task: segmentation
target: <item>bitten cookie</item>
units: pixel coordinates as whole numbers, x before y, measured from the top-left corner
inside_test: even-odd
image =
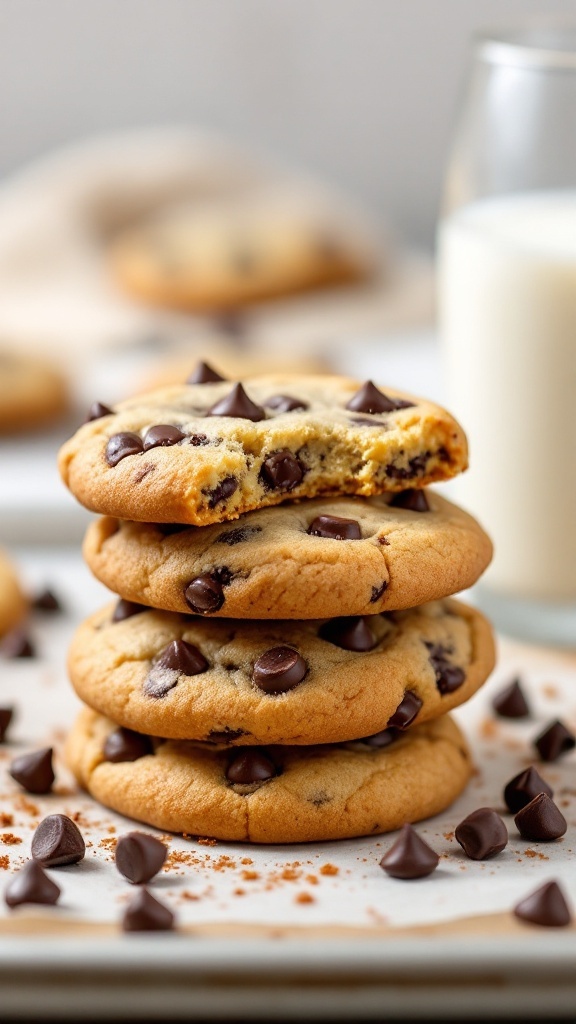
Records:
[[[145,522],[171,522],[203,525],[235,518],[247,511],[284,502],[290,498],[312,498],[328,493],[370,495],[424,485],[453,476],[467,467],[467,447],[462,429],[448,413],[430,402],[337,377],[292,377],[280,375],[250,379],[244,385],[212,380],[164,389],[121,403],[114,412],[98,407],[93,421],[83,425],[60,451],[59,465],[63,480],[82,504],[99,513]]]
[[[4,552],[0,548],[0,637],[7,633],[22,620],[26,613],[28,605],[19,583],[16,572]]]
[[[255,743],[306,744],[349,740],[388,728],[404,729],[439,716],[469,699],[485,680],[495,664],[491,627],[479,612],[451,599],[408,611],[373,616],[301,622],[211,620],[125,605],[108,606],[86,620],[76,632],[69,653],[69,674],[78,695],[87,704],[126,727],[156,736],[247,745]]]
[[[101,582],[125,599],[165,610],[239,618],[286,618],[303,619],[342,615],[365,615],[419,605],[470,587],[490,562],[492,547],[489,539],[472,517],[433,492],[404,490],[394,497],[316,499],[247,513],[235,524],[194,527],[127,522],[108,517],[94,521],[88,529],[83,548],[86,563]]]
[[[67,384],[61,374],[50,364],[38,358],[0,350],[0,434],[13,434],[27,431],[52,422],[63,416],[68,407],[69,401]]]
[[[118,728],[112,721],[84,708],[67,742],[67,762],[81,784],[96,800],[118,812],[164,830],[236,841],[283,843],[330,840],[385,832],[441,812],[462,792],[471,775],[471,757],[466,741],[449,715],[423,725],[380,746],[377,738],[348,745],[300,748],[278,747],[215,750],[201,745],[174,741],[160,742]]]

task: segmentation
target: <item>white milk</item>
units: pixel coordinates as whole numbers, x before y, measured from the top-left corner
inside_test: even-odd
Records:
[[[479,517],[492,536],[496,547],[495,561],[484,579],[494,591],[542,601],[576,601],[576,191],[550,193],[536,192],[479,201],[459,210],[442,224],[439,236],[440,325],[448,376],[450,405],[469,435],[472,467],[459,481],[456,496]]]

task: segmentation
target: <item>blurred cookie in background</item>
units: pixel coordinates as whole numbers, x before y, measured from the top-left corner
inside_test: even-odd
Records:
[[[53,365],[42,357],[17,353],[3,344],[0,348],[0,434],[7,435],[31,431],[58,421],[68,412],[70,403],[68,385],[64,375]]]
[[[15,569],[4,551],[0,548],[0,638],[7,634],[23,620],[28,609],[28,604],[20,585]]]

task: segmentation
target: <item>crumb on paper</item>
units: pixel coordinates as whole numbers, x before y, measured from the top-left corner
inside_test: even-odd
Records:
[[[0,827],[9,827],[13,825],[13,815],[8,813],[0,813]]]
[[[540,851],[528,848],[524,852],[525,856],[532,859],[536,858],[547,861],[549,858],[548,856]]]
[[[295,896],[294,901],[299,904],[310,904],[315,902],[315,898],[309,893],[304,891],[299,893]]]
[[[10,861],[9,857],[7,854],[0,856],[0,870],[8,870],[10,867]]]
[[[4,845],[17,845],[22,843],[22,839],[10,832],[0,834],[0,842]]]
[[[18,794],[15,799],[14,806],[15,804],[16,809],[21,810],[33,817],[39,817],[40,811],[37,805],[30,801],[22,794]]]
[[[324,876],[335,876],[339,874],[339,868],[335,865],[329,862],[322,865],[319,869],[319,873]]]
[[[451,841],[453,840],[455,836],[455,832],[453,831],[449,831],[444,833],[443,832],[443,836],[446,841]]]
[[[260,873],[256,871],[252,870],[243,870],[241,873],[241,878],[245,881],[249,881],[256,880],[260,878]]]

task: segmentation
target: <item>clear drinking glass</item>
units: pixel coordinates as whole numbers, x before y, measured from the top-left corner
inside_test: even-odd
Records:
[[[438,240],[439,312],[450,404],[468,432],[472,466],[455,488],[455,497],[478,516],[495,541],[495,559],[478,591],[479,600],[502,630],[537,641],[576,647],[576,28],[481,37],[477,40],[449,163]]]

